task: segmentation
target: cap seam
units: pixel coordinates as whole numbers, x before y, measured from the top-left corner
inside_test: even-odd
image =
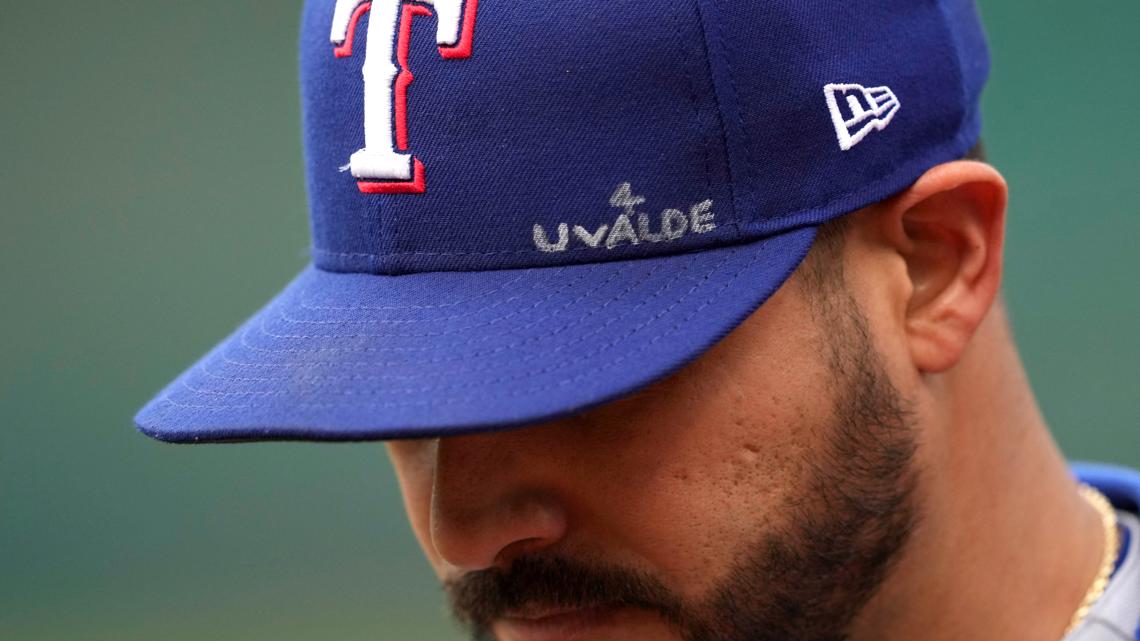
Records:
[[[937,4],[939,12],[943,20],[942,25],[947,38],[954,52],[955,63],[954,72],[957,76],[957,85],[959,93],[959,104],[966,105],[966,108],[961,110],[955,131],[960,132],[968,121],[976,107],[968,100],[969,96],[966,86],[966,76],[963,70],[964,60],[962,51],[957,38],[951,29],[951,17],[948,12],[945,0],[939,0]]]
[[[736,192],[735,176],[733,158],[728,132],[725,123],[726,114],[713,70],[712,53],[708,39],[708,32],[700,0],[691,0],[700,33],[702,46],[709,75],[709,82],[712,89],[712,97],[716,105],[716,112],[717,120],[721,134],[723,151],[725,156],[726,182],[732,204],[734,223],[740,224],[741,212],[738,206],[739,202]],[[737,235],[739,240],[739,225]]]
[[[689,87],[689,97],[691,102],[697,129],[699,133],[704,133],[702,111],[698,100],[696,84],[689,61],[688,49],[685,45],[686,41],[681,31],[680,21],[673,0],[668,0],[667,9],[673,24],[673,30],[677,38],[677,45],[685,62],[682,70]],[[708,137],[703,135],[699,137],[702,141],[701,145],[704,157],[705,193],[712,193],[711,161]],[[679,105],[677,109],[678,116],[682,115]]]
[[[502,250],[478,252],[427,252],[423,251],[407,252],[397,252],[380,254],[357,252],[335,252],[314,247],[310,250],[315,256],[331,257],[381,259],[414,256],[485,256],[535,254],[545,254],[540,250],[534,249]],[[559,253],[580,252],[600,252],[599,248],[591,247],[569,247]],[[717,222],[717,228],[739,228],[740,222],[735,220],[724,223]],[[685,253],[683,250],[675,253],[633,257],[629,259],[645,259]],[[492,271],[490,270],[473,270],[477,271]],[[529,267],[516,268],[516,269],[525,269]]]
[[[302,354],[325,353],[372,354],[419,352],[429,351],[431,347],[328,347],[267,349],[247,343],[251,331],[256,330],[266,337],[276,340],[304,340],[329,338],[317,336],[274,334],[265,330],[265,317],[259,324],[245,328],[240,337],[241,346],[251,351],[269,354]],[[544,334],[527,338],[514,343],[480,351],[476,350],[443,358],[420,360],[420,364],[458,363],[468,359],[489,356],[520,347],[524,345],[550,338],[599,313],[609,306],[617,302],[651,278],[662,266],[658,265],[605,304],[592,308],[588,314],[571,320]],[[547,311],[545,316],[529,321],[523,328],[528,330],[553,319],[561,312],[583,301],[589,295],[585,293],[576,300],[567,302],[557,309]],[[650,300],[659,297],[680,278],[682,274],[676,274],[652,293]],[[336,337],[345,339],[352,338],[382,338],[383,335],[364,335]],[[404,334],[404,338],[419,337],[431,337],[431,333],[420,335]],[[378,365],[390,365],[389,361],[361,361]],[[649,300],[642,300],[635,307],[643,307]],[[495,335],[488,335],[480,340],[491,340]],[[465,341],[469,347],[473,341]],[[720,265],[730,259],[724,258]]]
[[[719,296],[720,292],[728,287],[756,261],[761,257],[757,255],[728,278],[716,292],[667,331],[660,334],[639,349],[637,353],[647,350],[700,312]],[[667,307],[609,344],[594,349],[591,353],[604,353],[608,347],[654,323],[674,308],[682,303],[700,287],[699,283],[694,285]],[[401,402],[331,403],[316,404],[294,403],[293,406],[314,407],[332,407],[349,405],[383,407],[397,407],[456,403],[469,397],[451,397],[446,403],[418,402]],[[256,392],[220,393],[192,388],[183,377],[177,383],[196,396],[237,396],[252,397],[284,394],[287,390]],[[163,395],[161,402],[180,407],[216,410],[245,407],[254,407],[268,405],[263,403],[247,403],[235,405],[190,405],[177,402],[168,393]],[[600,367],[590,368],[574,377],[564,379],[556,384],[564,385],[604,370],[627,359],[627,355],[613,360]],[[513,380],[532,377],[537,373],[545,373],[565,366],[561,363],[556,366],[549,366],[546,370],[528,371],[506,379]],[[520,396],[529,395],[547,388],[543,386],[538,388],[515,389],[508,396]],[[701,279],[702,284],[718,269],[714,268],[705,272]],[[454,387],[457,391],[475,386],[468,384]],[[379,396],[373,394],[342,394],[342,396]],[[726,256],[717,267],[729,261]],[[420,390],[404,391],[406,395]]]

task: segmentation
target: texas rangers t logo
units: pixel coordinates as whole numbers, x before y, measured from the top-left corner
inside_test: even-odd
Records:
[[[364,148],[352,154],[349,167],[362,193],[411,194],[425,192],[425,167],[408,149],[407,88],[414,78],[407,66],[412,22],[416,16],[430,16],[434,7],[437,21],[437,42],[441,56],[446,59],[458,59],[471,57],[477,0],[371,0],[337,0],[330,37],[337,58],[352,56],[356,26],[365,12],[370,13],[367,35],[367,51],[362,68],[364,83]]]

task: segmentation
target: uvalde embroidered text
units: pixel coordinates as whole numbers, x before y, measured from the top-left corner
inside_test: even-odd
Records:
[[[630,183],[622,183],[615,191],[610,200],[610,205],[623,210],[612,224],[603,224],[592,231],[580,225],[558,224],[556,241],[552,241],[543,226],[539,224],[533,225],[533,239],[537,249],[544,252],[562,252],[569,248],[572,238],[586,247],[612,249],[624,243],[635,245],[644,242],[654,243],[675,241],[689,233],[706,233],[716,228],[712,199],[691,206],[687,213],[677,209],[666,209],[659,214],[655,228],[648,214],[637,212],[635,208],[645,202],[645,197],[633,195]]]

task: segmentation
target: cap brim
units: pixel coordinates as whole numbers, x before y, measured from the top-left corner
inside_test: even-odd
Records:
[[[724,337],[774,293],[802,261],[814,239],[816,229],[808,227],[748,244],[657,258],[534,269],[382,275],[335,273],[308,267],[280,295],[143,408],[134,420],[141,432],[167,442],[201,442],[264,440],[350,441],[439,436],[508,428],[558,419],[627,395],[676,371]]]

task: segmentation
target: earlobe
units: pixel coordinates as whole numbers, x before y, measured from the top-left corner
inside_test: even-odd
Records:
[[[905,326],[912,359],[917,369],[924,372],[943,372],[958,362],[977,328],[993,304],[1000,285],[1007,190],[1006,182],[992,166],[974,161],[957,161],[933,167],[909,189],[891,202],[887,212],[892,231],[888,236],[905,263],[911,288],[905,311]]]

